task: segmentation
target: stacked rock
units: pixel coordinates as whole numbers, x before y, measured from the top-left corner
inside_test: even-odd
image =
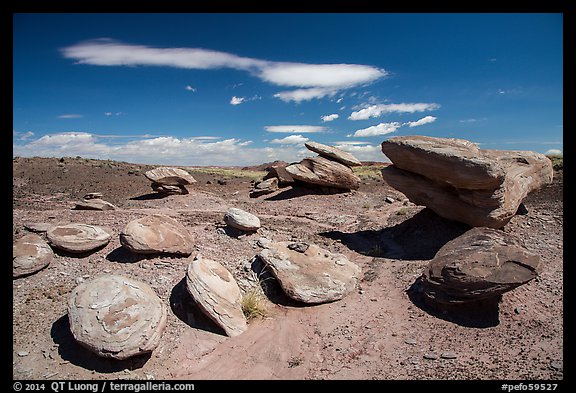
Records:
[[[145,177],[152,181],[151,187],[155,191],[163,195],[188,194],[188,191],[185,186],[197,182],[188,172],[178,168],[168,167],[159,167],[152,170],[145,172]]]

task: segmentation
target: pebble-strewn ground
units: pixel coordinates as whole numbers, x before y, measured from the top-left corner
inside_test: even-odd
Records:
[[[48,268],[30,276],[13,280],[13,379],[326,379],[478,379],[563,380],[563,179],[558,174],[553,184],[529,196],[525,202],[528,214],[515,216],[503,230],[521,237],[527,248],[541,256],[542,272],[537,279],[504,295],[497,311],[483,317],[462,318],[432,312],[420,303],[415,282],[430,259],[443,244],[466,230],[466,226],[441,219],[427,209],[402,202],[405,197],[379,180],[366,181],[357,192],[330,195],[310,194],[288,189],[255,199],[249,198],[250,178],[234,178],[218,185],[219,175],[191,172],[199,182],[188,187],[190,194],[157,199],[143,174],[150,166],[73,158],[58,159],[16,158],[13,162],[13,239],[25,235],[25,222],[83,222],[112,228],[114,235],[109,245],[85,257],[72,257],[58,253]],[[250,323],[248,331],[232,339],[225,336],[197,310],[181,285],[188,261],[184,258],[160,256],[139,257],[122,249],[117,235],[130,220],[157,212],[170,215],[186,226],[195,239],[195,252],[222,263],[233,273],[243,290],[258,285],[258,278],[250,269],[251,260],[259,251],[256,241],[263,236],[276,241],[295,240],[315,243],[333,252],[342,252],[364,270],[360,289],[339,302],[302,308],[279,296],[264,301],[269,316]],[[158,348],[149,356],[120,361],[99,358],[75,343],[69,330],[66,307],[68,294],[78,283],[104,273],[118,273],[149,283],[169,308],[168,323]],[[235,238],[225,234],[223,216],[229,207],[237,207],[259,216],[263,225],[257,234]],[[116,211],[72,211],[73,203],[89,192],[102,192],[103,198],[119,207]],[[271,280],[266,281],[270,294],[277,290]],[[387,195],[397,199],[392,203],[384,202]]]

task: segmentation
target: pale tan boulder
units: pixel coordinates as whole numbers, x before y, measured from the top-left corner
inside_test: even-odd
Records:
[[[175,219],[166,215],[154,214],[130,221],[120,233],[120,243],[126,248],[135,253],[146,254],[171,254],[188,256],[192,253],[193,243],[191,236],[187,229]]]
[[[53,251],[49,245],[38,235],[34,234],[28,234],[13,242],[13,278],[15,278],[35,273],[48,266],[53,259],[54,255]]]

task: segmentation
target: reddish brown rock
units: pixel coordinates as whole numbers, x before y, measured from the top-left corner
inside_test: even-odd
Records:
[[[35,234],[28,234],[13,242],[13,278],[16,278],[34,273],[48,266],[53,259],[54,254],[49,245],[39,236]]]
[[[120,240],[121,244],[132,252],[144,254],[151,254],[162,253],[189,256],[192,252],[193,244],[189,233],[185,227],[173,218],[163,215],[155,214],[131,221],[125,227],[120,234]]]
[[[293,184],[294,180],[290,174],[286,170],[287,163],[286,165],[276,165],[266,168],[268,173],[263,177],[263,180],[267,180],[271,178],[278,178],[278,187],[285,187]]]
[[[500,230],[489,228],[473,228],[464,234],[445,244],[431,261],[422,276],[423,290],[426,297],[437,304],[457,304],[484,300],[498,296],[530,281],[538,275],[539,261],[538,255],[531,253],[512,235]]]
[[[97,210],[101,211],[110,210],[115,210],[116,206],[106,201],[99,198],[85,198],[83,201],[77,202],[74,209],[77,210]]]
[[[349,190],[355,190],[359,188],[361,182],[359,177],[355,175],[350,167],[336,161],[323,157],[313,157],[303,159],[300,163],[288,165],[285,170],[295,179],[304,182],[317,185]]]
[[[315,142],[306,142],[305,145],[308,149],[319,154],[321,156],[333,159],[347,166],[361,166],[362,164],[358,159],[351,154],[338,148],[331,146],[322,144]]]
[[[268,179],[257,182],[252,190],[250,191],[249,196],[253,198],[272,193],[278,190],[278,178],[273,177]]]
[[[483,226],[495,228],[501,228],[513,217],[524,199],[529,193],[551,182],[553,174],[552,163],[545,155],[529,151],[508,151],[480,149],[471,142],[458,139],[435,138],[422,136],[393,137],[382,143],[382,151],[395,163],[382,169],[382,175],[388,184],[405,194],[413,203],[427,206],[441,216],[473,226]]]
[[[75,288],[71,293],[68,300],[68,316],[70,324],[70,329],[75,339],[82,345],[102,357],[120,359],[125,359],[133,356],[152,352],[159,343],[167,322],[167,308],[151,287],[146,283],[122,276],[116,275],[104,275],[82,283]]]

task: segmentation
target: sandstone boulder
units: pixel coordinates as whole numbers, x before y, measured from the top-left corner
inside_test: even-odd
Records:
[[[154,182],[151,185],[152,189],[156,192],[160,194],[167,195],[185,195],[189,193],[188,189],[183,185],[165,185]]]
[[[44,233],[53,225],[52,223],[40,222],[27,222],[25,223],[24,224],[24,228],[30,231],[38,233]]]
[[[351,168],[339,162],[323,157],[319,157],[304,158],[300,163],[292,164],[286,167],[286,171],[295,179],[303,182],[317,185],[349,190],[354,189],[358,189],[361,181],[359,177],[353,173]]]
[[[151,287],[147,284],[130,278],[117,275],[104,275],[80,284],[71,292],[68,302],[68,315],[71,331],[75,339],[82,345],[102,357],[120,359],[151,352],[156,348],[159,343],[167,322],[167,308]]]
[[[237,208],[229,208],[227,212],[225,213],[224,220],[226,224],[234,228],[249,232],[256,231],[260,228],[261,225],[258,217],[252,214]]]
[[[144,176],[154,183],[171,186],[188,185],[196,182],[196,180],[186,171],[179,168],[169,167],[159,167],[152,170],[145,172]]]
[[[293,184],[294,180],[290,174],[286,170],[286,165],[274,165],[267,168],[266,167],[267,173],[262,179],[265,180],[272,178],[278,178],[278,187],[285,187]]]
[[[113,210],[118,209],[114,205],[106,201],[99,198],[92,198],[86,199],[86,197],[83,201],[77,202],[74,209],[77,210],[97,210],[102,211],[109,210]]]
[[[291,298],[301,302],[313,304],[329,302],[341,299],[356,288],[361,277],[361,268],[347,259],[344,255],[332,253],[313,244],[286,242],[273,242],[258,254],[259,258],[269,267],[272,273],[278,280],[285,293]]]
[[[34,273],[48,266],[53,259],[53,252],[50,246],[39,236],[35,234],[28,234],[13,242],[13,278],[16,278]]]
[[[426,206],[445,218],[462,222],[472,226],[482,226],[496,228],[501,228],[513,217],[524,199],[529,193],[551,182],[553,174],[551,161],[544,155],[529,151],[509,151],[480,149],[474,144],[465,140],[427,137],[423,136],[393,137],[382,143],[382,150],[394,164],[382,169],[382,175],[388,184],[405,194],[413,203]]]
[[[247,322],[242,310],[242,293],[237,283],[231,273],[218,262],[200,257],[198,257],[189,263],[186,275],[186,286],[187,290],[203,312],[218,325],[223,328],[228,336],[235,336],[240,334],[247,329]]]
[[[106,230],[98,226],[81,223],[70,223],[68,224],[57,224],[49,227],[46,233],[49,243],[56,248],[72,253],[83,253],[95,250],[104,246],[110,242],[111,234]]]
[[[493,298],[528,282],[538,275],[539,257],[525,249],[515,237],[503,231],[490,228],[477,227],[470,230],[460,236],[445,244],[437,253],[423,273],[422,279],[424,295],[433,302],[443,304],[457,304],[477,301]]]
[[[358,159],[351,154],[340,149],[335,147],[322,144],[315,142],[306,142],[305,144],[306,148],[324,157],[331,158],[347,166],[361,166],[362,164]]]
[[[191,237],[187,229],[175,219],[168,216],[158,214],[154,214],[137,219],[132,221],[127,224],[120,234],[120,241],[122,245],[134,253],[145,254],[151,254],[162,253],[189,256],[192,252],[193,246]]]
[[[273,177],[268,179],[257,182],[254,187],[250,192],[249,196],[253,198],[272,193],[278,190],[278,178]]]

